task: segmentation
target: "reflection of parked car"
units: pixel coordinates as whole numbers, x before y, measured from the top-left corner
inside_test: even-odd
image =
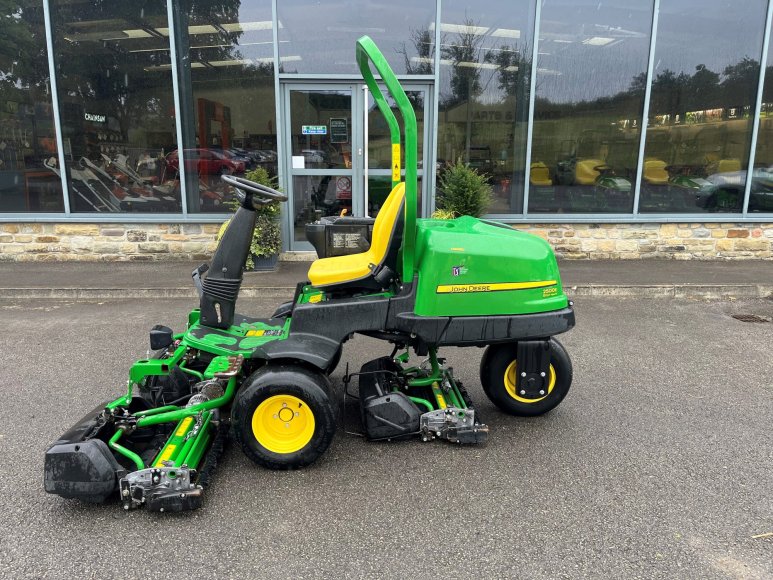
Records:
[[[711,174],[705,180],[712,185],[703,188],[696,193],[696,205],[709,211],[719,211],[738,212],[742,211],[747,175],[745,170],[741,170]],[[773,211],[773,173],[772,168],[758,168],[753,170],[748,210],[752,212],[768,212]]]
[[[261,156],[263,161],[269,162],[273,162],[277,161],[277,153],[272,150],[260,150],[256,152]]]
[[[324,151],[316,149],[303,149],[302,154],[308,163],[324,163],[328,157]]]
[[[234,173],[244,173],[248,167],[251,163],[251,160],[247,157],[241,155],[230,149],[223,149],[219,151],[232,162],[234,163],[235,167]]]
[[[240,172],[237,164],[232,161],[219,150],[201,149],[184,149],[184,158],[186,169],[190,172],[196,172],[200,175],[216,175],[236,173]],[[170,152],[167,157],[168,168],[179,171],[179,165],[178,150]],[[241,173],[245,170],[242,162],[241,167]]]

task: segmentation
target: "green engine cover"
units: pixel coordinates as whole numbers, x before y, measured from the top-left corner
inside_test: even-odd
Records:
[[[415,314],[425,316],[472,316],[524,314],[550,311],[565,308],[569,303],[563,291],[554,252],[548,243],[539,237],[515,230],[503,224],[463,216],[453,220],[418,219],[417,228],[417,257],[418,283]]]

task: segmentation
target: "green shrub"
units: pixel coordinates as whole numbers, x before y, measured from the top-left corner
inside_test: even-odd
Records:
[[[442,209],[436,209],[432,214],[432,218],[436,219],[449,220],[453,219],[457,217],[454,211]]]
[[[488,182],[488,176],[480,173],[459,159],[457,162],[446,169],[440,177],[438,185],[437,208],[452,213],[457,216],[468,215],[475,217],[480,217],[486,213],[491,202],[492,190]]]
[[[258,257],[268,257],[278,254],[281,248],[281,228],[278,220],[281,210],[279,202],[273,202],[256,209],[257,219],[250,246],[250,254],[245,265],[246,269],[254,268],[253,256]],[[246,179],[278,190],[277,180],[271,177],[264,168],[259,167],[245,174]],[[218,241],[222,237],[230,221],[230,219],[221,226],[217,237]],[[234,211],[238,208],[238,202],[234,201],[229,204]]]

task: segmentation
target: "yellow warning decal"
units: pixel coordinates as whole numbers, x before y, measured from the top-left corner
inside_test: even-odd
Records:
[[[175,434],[176,437],[180,437],[184,436],[187,432],[190,425],[193,421],[192,417],[186,417],[180,424]]]
[[[312,295],[309,299],[309,303],[319,303],[322,299],[323,298],[323,294],[314,294],[316,295]]]
[[[444,398],[442,394],[438,392],[434,393],[438,403],[438,404],[441,408],[445,408],[448,406],[447,405]]]
[[[401,146],[398,142],[397,144],[392,144],[392,181],[397,182],[401,180]]]
[[[164,467],[164,462],[169,460],[176,449],[176,445],[170,444],[165,448],[163,452],[159,457],[154,466],[155,467]]]
[[[264,336],[265,332],[265,330],[251,330],[247,332],[245,336],[251,337],[256,336]]]
[[[519,290],[539,288],[543,288],[557,285],[557,280],[550,280],[546,281],[526,282],[496,283],[463,284],[437,285],[436,293],[474,293],[504,291]]]

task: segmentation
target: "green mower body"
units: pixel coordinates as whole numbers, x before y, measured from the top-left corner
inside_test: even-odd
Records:
[[[51,493],[97,503],[117,497],[126,509],[144,506],[157,512],[196,509],[230,432],[253,462],[270,469],[295,469],[313,464],[330,445],[336,426],[330,374],[339,362],[345,343],[357,333],[390,343],[393,351],[343,375],[344,405],[351,398],[350,381],[357,379],[362,432],[369,440],[392,440],[418,436],[425,441],[439,439],[458,444],[483,444],[489,432],[462,383],[437,355],[443,345],[486,347],[480,369],[482,388],[495,405],[511,415],[538,416],[556,407],[567,394],[573,376],[569,356],[554,336],[574,327],[574,311],[563,290],[554,253],[546,241],[502,224],[466,216],[452,220],[416,219],[416,122],[409,102],[388,64],[369,38],[359,39],[357,56],[363,75],[390,127],[393,143],[393,189],[384,205],[393,208],[373,221],[373,250],[357,256],[330,257],[317,274],[298,284],[292,300],[279,306],[271,317],[262,319],[236,313],[235,306],[259,205],[288,199],[272,189],[241,178],[223,176],[239,192],[240,206],[222,237],[210,265],[202,265],[192,273],[200,295],[199,308],[192,310],[182,333],[157,324],[150,332],[151,357],[137,361],[130,369],[125,394],[94,409],[50,446],[45,457],[45,490]],[[368,65],[373,62],[405,119],[406,181],[400,182],[400,138],[398,124]],[[365,275],[353,274],[359,262],[366,264]],[[410,353],[425,359],[412,365]]]

